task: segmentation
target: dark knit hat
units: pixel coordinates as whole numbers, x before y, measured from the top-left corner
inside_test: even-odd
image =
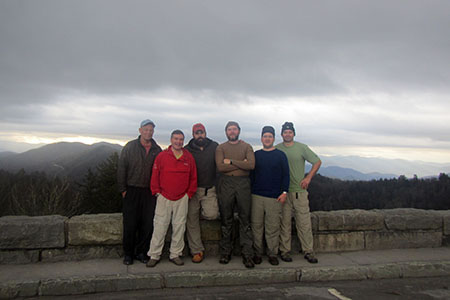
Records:
[[[262,130],[261,136],[263,136],[265,132],[266,133],[270,133],[274,136],[272,137],[275,137],[275,129],[271,126],[264,126]]]
[[[234,121],[230,121],[226,124],[225,131],[226,131],[229,126],[236,126],[240,131],[241,129],[238,123]]]
[[[281,134],[283,134],[284,130],[292,130],[295,136],[295,131],[294,126],[292,122],[285,122],[282,126]]]

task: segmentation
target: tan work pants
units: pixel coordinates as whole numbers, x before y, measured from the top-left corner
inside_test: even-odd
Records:
[[[289,253],[291,250],[291,239],[292,231],[291,227],[292,223],[292,211],[294,211],[294,215],[296,226],[297,234],[300,241],[303,253],[313,253],[313,239],[309,204],[308,195],[308,191],[302,192],[289,192],[286,202],[282,206],[281,230],[280,235],[280,249],[281,253]]]
[[[260,256],[264,253],[263,242],[264,235],[265,236],[267,247],[267,256],[276,256],[278,253],[279,245],[280,229],[281,203],[277,201],[277,199],[252,194],[252,204],[251,223],[254,242],[254,247],[256,254]]]
[[[154,229],[150,245],[150,249],[148,253],[148,256],[153,259],[159,260],[162,253],[166,234],[170,223],[172,223],[172,235],[170,247],[170,259],[173,259],[182,255],[182,252],[184,248],[184,235],[186,226],[186,220],[188,209],[188,198],[187,194],[180,199],[175,201],[168,200],[160,194],[157,198],[154,221]]]
[[[195,254],[204,251],[205,249],[201,239],[200,217],[207,220],[214,220],[218,218],[219,212],[218,202],[215,187],[207,188],[209,189],[198,187],[195,194],[188,202],[188,212],[186,226],[187,238],[191,254]]]

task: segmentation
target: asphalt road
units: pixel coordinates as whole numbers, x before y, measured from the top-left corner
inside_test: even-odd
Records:
[[[336,300],[361,299],[368,300],[393,299],[397,300],[402,299],[450,299],[450,277],[436,277],[432,278],[417,278],[395,279],[352,281],[342,281],[318,283],[300,283],[240,286],[197,288],[173,288],[110,293],[105,293],[75,296],[53,297],[42,297],[40,299],[103,299],[107,300],[118,299],[197,299],[201,300],[214,299],[247,299],[251,300],[264,299],[287,299]]]

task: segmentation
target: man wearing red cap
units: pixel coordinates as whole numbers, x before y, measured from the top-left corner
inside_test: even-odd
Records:
[[[193,197],[189,200],[186,227],[187,237],[190,250],[193,257],[192,260],[195,263],[200,263],[203,259],[205,249],[201,239],[200,221],[200,217],[207,220],[213,220],[218,218],[219,212],[215,186],[216,182],[216,173],[215,153],[218,143],[206,137],[206,130],[203,124],[199,123],[193,125],[192,131],[193,137],[185,148],[192,154],[195,160],[197,168],[197,191]]]

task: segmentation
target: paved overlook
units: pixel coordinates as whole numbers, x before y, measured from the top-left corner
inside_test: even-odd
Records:
[[[168,262],[167,253],[155,268],[148,268],[138,262],[130,266],[123,265],[121,259],[122,214],[81,215],[70,218],[59,216],[30,217],[22,216],[0,217],[0,298],[35,296],[78,295],[96,293],[174,288],[214,287],[221,286],[245,286],[267,284],[324,282],[346,280],[368,280],[431,277],[449,278],[450,274],[450,211],[429,211],[414,209],[394,209],[390,210],[350,210],[312,213],[313,232],[319,263],[315,265],[308,264],[300,254],[295,255],[292,263],[280,262],[279,266],[271,266],[265,259],[253,269],[246,269],[242,264],[237,243],[230,265],[218,264],[218,241],[220,237],[220,221],[202,221],[202,238],[207,249],[205,261],[200,264],[193,264],[185,252],[185,265],[180,267]],[[293,241],[293,249],[297,254],[300,248],[296,237]]]

